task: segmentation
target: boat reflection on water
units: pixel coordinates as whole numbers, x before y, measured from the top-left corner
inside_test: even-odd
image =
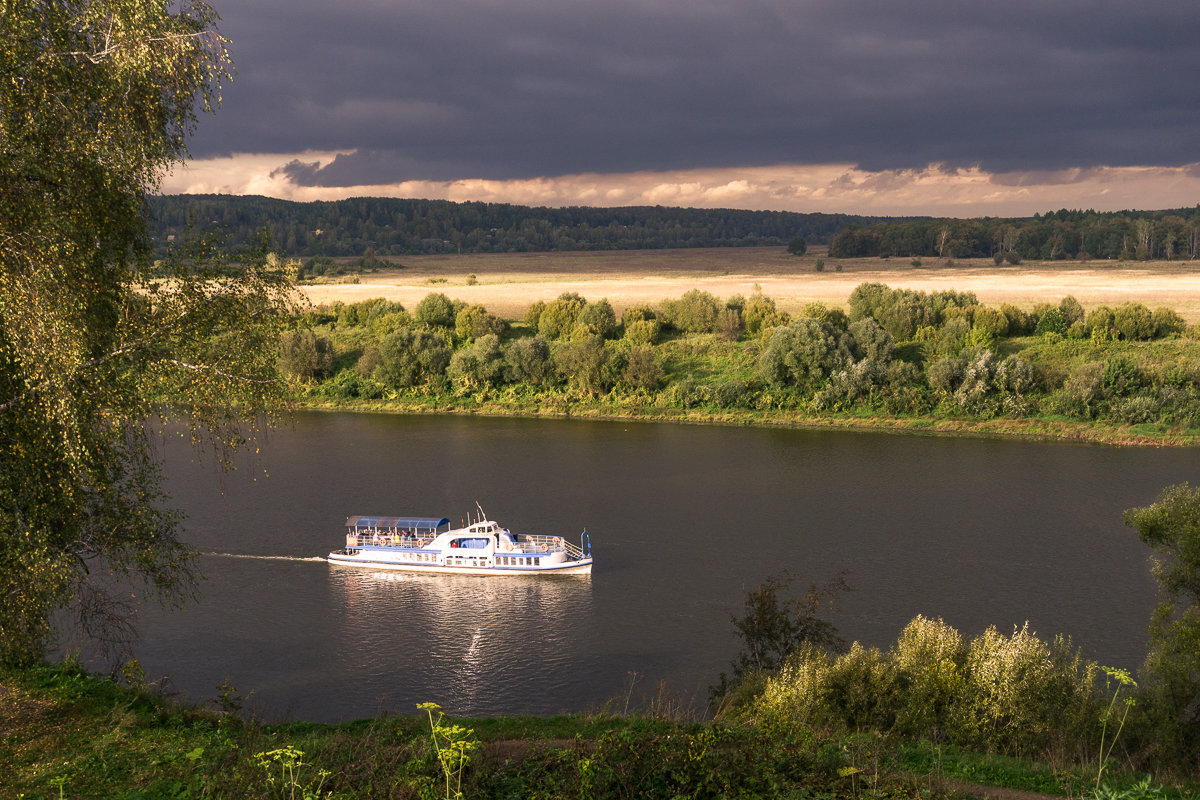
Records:
[[[348,704],[357,708],[372,700],[377,709],[410,714],[416,703],[433,701],[454,715],[551,714],[592,704],[585,678],[595,657],[591,576],[522,579],[364,570],[329,570],[331,605],[342,618],[334,626],[335,652],[347,681],[339,689],[349,694]]]

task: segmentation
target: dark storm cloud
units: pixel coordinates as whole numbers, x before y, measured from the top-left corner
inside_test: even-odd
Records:
[[[218,7],[240,72],[216,118],[204,121],[193,143],[195,157],[236,152],[293,153],[305,150],[355,150],[324,166],[293,164],[286,169],[297,183],[330,186],[473,177],[508,178],[576,173],[850,161],[868,169],[977,165],[996,171],[1144,164],[1177,165],[1200,161],[1200,48],[1192,40],[1200,15],[1191,2],[991,2],[935,0],[921,3],[757,0],[507,0],[344,0],[338,5],[307,0],[258,0]]]

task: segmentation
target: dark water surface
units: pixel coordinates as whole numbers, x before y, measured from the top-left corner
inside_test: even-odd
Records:
[[[166,447],[170,491],[188,516],[188,539],[205,554],[200,599],[181,611],[144,610],[138,655],[151,678],[170,675],[170,685],[194,698],[212,697],[227,678],[263,717],[337,721],[381,713],[412,713],[417,702],[436,701],[454,715],[584,712],[622,695],[632,676],[649,690],[665,679],[672,691],[698,701],[738,649],[729,621],[750,588],[785,568],[821,583],[845,569],[854,591],[844,597],[835,621],[846,638],[886,647],[914,615],[939,616],[970,636],[993,624],[1006,633],[1027,620],[1040,635],[1068,634],[1102,663],[1135,668],[1143,656],[1154,587],[1147,570],[1148,551],[1120,521],[1123,508],[1149,503],[1166,484],[1199,480],[1200,453],[1182,449],[1141,449],[843,432],[773,430],[624,423],[305,413],[271,436],[258,460],[223,478],[181,446]],[[342,543],[344,518],[349,514],[445,515],[457,523],[479,501],[492,519],[516,531],[577,537],[584,526],[590,530],[597,560],[592,577],[523,578],[409,575],[329,566],[319,558]]]

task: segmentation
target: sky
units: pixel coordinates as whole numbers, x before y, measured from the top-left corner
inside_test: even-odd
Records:
[[[1194,0],[920,0],[339,0],[214,0],[238,71],[215,116],[204,116],[190,142],[192,161],[163,180],[163,192],[259,194],[299,201],[376,195],[560,206],[662,205],[890,215],[1021,216],[1060,208],[1149,209],[1194,206],[1200,201],[1200,10]]]

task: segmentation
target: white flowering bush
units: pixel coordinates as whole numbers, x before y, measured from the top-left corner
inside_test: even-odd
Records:
[[[960,633],[940,619],[932,620],[919,615],[908,624],[902,632],[892,652],[892,656],[907,686],[902,705],[897,711],[897,729],[908,735],[929,737],[936,740],[944,738],[949,711],[962,695],[965,679],[966,646]]]
[[[967,654],[962,702],[955,704],[951,719],[951,738],[961,743],[1014,754],[1043,752],[1070,744],[1079,745],[1089,729],[1082,721],[1094,719],[1096,665],[1083,660],[1061,636],[1049,643],[1038,638],[1026,623],[1007,638],[991,627],[971,642]]]
[[[1048,642],[1038,638],[1026,623],[1007,637],[992,627],[969,642],[944,621],[919,616],[907,625],[894,646],[885,652],[855,643],[848,652],[836,657],[814,647],[802,647],[792,654],[775,674],[759,678],[754,699],[744,703],[741,714],[753,718],[785,718],[804,723],[891,732],[998,752],[1031,756],[1081,755],[1086,752],[1101,710],[1096,665],[1083,659],[1068,641],[1060,637]]]

